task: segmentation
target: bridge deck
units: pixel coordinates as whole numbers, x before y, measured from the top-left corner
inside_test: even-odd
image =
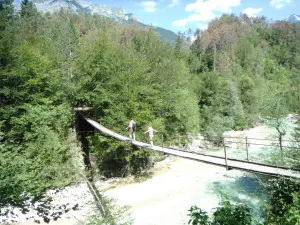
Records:
[[[237,160],[227,159],[227,166],[231,169],[236,169],[265,174],[290,177],[296,178],[300,179],[300,171],[290,170],[291,169],[278,168],[269,165],[265,165],[248,162],[242,161]],[[225,167],[225,158],[212,156],[193,153],[180,150],[172,149],[167,147],[155,146],[151,147],[151,145],[138,141],[133,141],[132,144],[141,147],[146,148],[157,151],[163,152],[168,154],[177,156],[185,158],[199,161]],[[90,124],[96,129],[106,134],[122,141],[126,141],[131,142],[131,139],[129,138],[114,132],[108,129],[96,122],[90,119],[85,120]]]

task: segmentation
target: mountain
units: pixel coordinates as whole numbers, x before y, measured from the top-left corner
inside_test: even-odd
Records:
[[[104,5],[96,4],[92,4],[87,0],[32,0],[38,10],[42,12],[54,12],[59,10],[62,8],[70,8],[76,12],[82,12],[90,14],[98,14],[103,16],[114,20],[119,23],[130,23],[136,20],[135,16],[131,13],[126,13],[122,7],[113,7]],[[153,27],[154,29],[159,35],[162,41],[167,42],[174,44],[176,43],[177,35],[173,32],[169,30],[159,27]],[[14,2],[16,10],[20,10],[20,2]],[[139,22],[141,27],[147,27],[148,25]]]
[[[287,19],[287,21],[292,23],[299,22],[300,22],[300,15],[297,15],[294,14],[290,15]]]

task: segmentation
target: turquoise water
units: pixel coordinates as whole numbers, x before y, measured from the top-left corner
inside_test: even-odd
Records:
[[[228,197],[230,201],[246,204],[251,210],[253,220],[253,224],[257,224],[259,222],[264,222],[265,215],[265,211],[264,204],[268,201],[267,197],[267,193],[260,181],[260,179],[265,179],[265,176],[257,176],[249,173],[249,176],[237,178],[230,180],[219,181],[213,183],[211,188],[222,197]]]
[[[278,133],[274,127],[270,126],[262,126],[263,129],[259,128],[255,130],[251,130],[235,132],[230,132],[234,137],[225,138],[226,153],[228,158],[243,160],[248,160],[252,162],[289,167],[293,167],[300,162],[295,162],[293,155],[293,151],[297,151],[300,149],[295,149],[287,148],[295,146],[291,141],[292,139],[292,134],[296,125],[295,120],[291,117],[282,118],[282,128],[286,131],[286,135],[284,135],[282,145],[285,146],[281,152],[278,139]],[[266,212],[265,207],[268,202],[268,195],[266,189],[261,181],[265,181],[270,177],[263,175],[259,175],[252,173],[246,173],[243,177],[243,173],[233,170],[228,173],[230,176],[230,172],[237,172],[237,176],[233,176],[234,178],[227,179],[213,182],[210,188],[213,192],[224,198],[227,196],[233,202],[246,204],[251,210],[253,220],[253,224],[263,223],[266,216]],[[222,146],[206,149],[199,151],[205,154],[224,157],[224,147]],[[247,155],[247,149],[248,151],[248,158]]]
[[[269,179],[267,176],[250,173],[246,173],[244,177],[242,177],[214,182],[211,188],[222,197],[227,197],[233,202],[246,204],[251,209],[251,213],[253,217],[253,224],[263,223],[264,221],[266,211],[265,206],[268,201],[267,192],[261,181]],[[272,139],[270,140],[255,140],[251,138],[247,140],[250,145],[246,146],[246,139],[239,139],[229,138],[228,140],[226,150],[228,158],[247,160],[247,148],[248,150],[248,157],[249,161],[289,167],[293,166],[290,158],[291,154],[296,149],[284,148],[281,153],[278,142],[277,140],[278,134],[274,128],[270,128],[264,136],[269,138],[260,138],[263,139]],[[295,126],[295,120],[288,118],[284,118],[283,127],[286,131],[286,135],[282,138],[287,141],[283,142],[283,146],[291,147],[294,144],[288,141],[292,139],[291,136]],[[212,150],[206,150],[204,154],[209,154],[224,157],[224,148],[220,147],[219,149]],[[273,145],[271,146],[264,146],[266,145]]]

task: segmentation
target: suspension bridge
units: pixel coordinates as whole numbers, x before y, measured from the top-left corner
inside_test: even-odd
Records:
[[[130,142],[137,147],[146,148],[156,151],[163,152],[167,154],[198,161],[224,167],[228,170],[229,169],[234,169],[247,171],[255,173],[265,174],[273,176],[282,176],[287,177],[296,178],[300,179],[300,171],[298,170],[281,167],[246,161],[245,160],[231,159],[227,158],[225,150],[224,157],[208,155],[199,153],[191,152],[186,151],[169,147],[161,146],[152,146],[143,142],[138,141],[134,141],[130,138],[117,133],[103,126],[94,120],[83,117],[83,118],[94,130],[98,131],[122,141]]]

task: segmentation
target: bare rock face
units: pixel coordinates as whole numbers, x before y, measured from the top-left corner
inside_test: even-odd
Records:
[[[21,224],[27,221],[34,221],[37,223],[47,223],[52,221],[61,220],[66,220],[71,218],[77,220],[83,220],[89,216],[93,212],[97,209],[92,195],[91,195],[86,183],[82,183],[75,186],[70,186],[63,189],[53,190],[49,190],[42,198],[37,201],[32,202],[32,198],[29,197],[27,203],[22,207],[16,207],[8,206],[0,209],[0,224],[4,223],[14,223]]]
[[[52,13],[61,10],[61,8],[66,9],[70,9],[76,12],[82,12],[92,14],[97,14],[116,20],[117,22],[126,21],[131,19],[135,19],[135,17],[130,13],[131,14],[126,14],[125,10],[121,7],[115,7],[97,4],[97,5],[93,4],[89,1],[85,0],[32,0],[32,1],[40,12],[44,12],[44,13],[48,12]],[[20,11],[20,3],[15,2],[15,8]]]
[[[297,15],[294,14],[290,15],[287,19],[287,21],[292,23],[299,22],[300,22],[300,15]]]
[[[93,4],[88,0],[32,0],[36,7],[38,11],[45,13],[49,12],[51,13],[56,12],[62,9],[69,9],[75,12],[81,12],[89,14],[94,14],[102,16],[106,18],[110,18],[118,23],[123,24],[131,23],[135,20],[139,24],[141,28],[148,27],[148,25],[142,23],[137,21],[137,19],[132,13],[126,13],[124,9],[120,7],[109,6],[97,4]],[[175,45],[177,38],[177,34],[172,31],[159,27],[154,27],[154,29],[158,34],[163,42],[167,42]],[[21,1],[14,1],[14,7],[16,11],[20,11],[21,7]]]

